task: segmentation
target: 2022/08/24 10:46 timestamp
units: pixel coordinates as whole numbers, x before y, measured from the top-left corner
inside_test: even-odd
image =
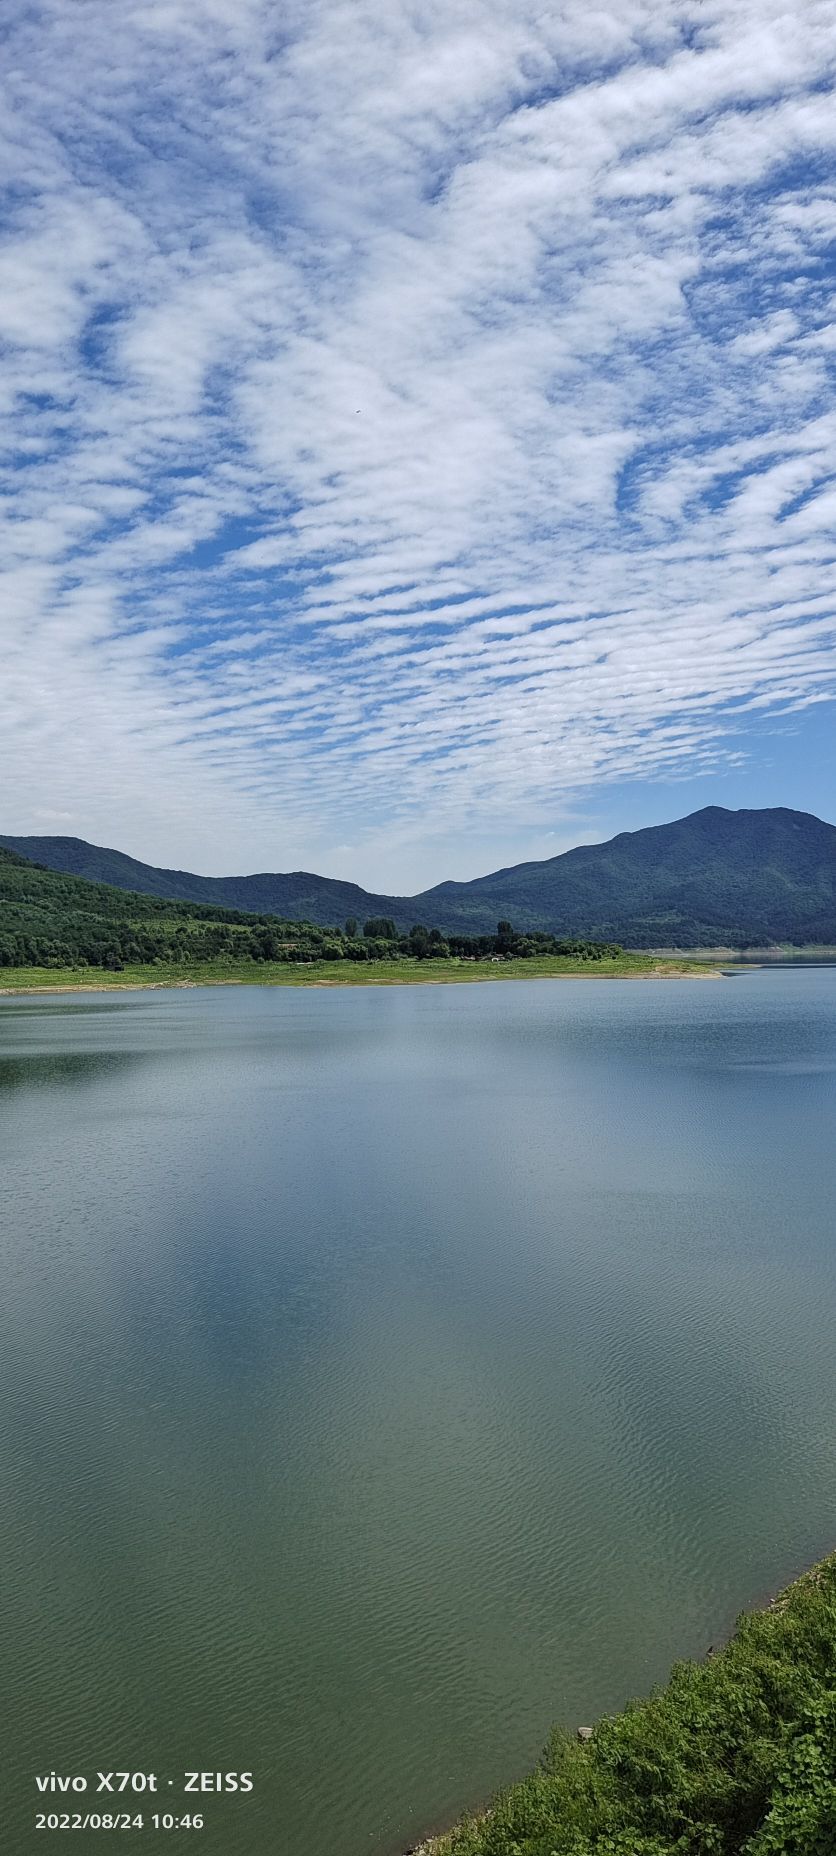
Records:
[[[141,1813],[85,1812],[37,1812],[35,1823],[36,1830],[189,1830],[199,1831],[205,1827],[203,1813],[186,1813],[178,1815],[171,1812],[146,1814]]]
[[[136,1793],[157,1793],[160,1783],[156,1773],[119,1771],[98,1772],[92,1785],[85,1774],[59,1775],[54,1772],[36,1778],[36,1787],[40,1793],[85,1792],[134,1793],[130,1809],[109,1807],[83,1810],[50,1809],[37,1811],[35,1821],[35,1830],[203,1830],[205,1821],[203,1810],[137,1810]],[[247,1793],[255,1789],[251,1772],[196,1772],[183,1774],[182,1786],[185,1793]],[[175,1780],[162,1781],[168,1787],[174,1787]]]

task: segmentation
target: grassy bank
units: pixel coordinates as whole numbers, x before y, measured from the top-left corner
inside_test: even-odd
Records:
[[[0,993],[221,985],[300,986],[344,986],[443,983],[544,978],[614,978],[717,977],[716,968],[683,959],[661,960],[652,956],[625,953],[613,959],[592,961],[552,956],[494,962],[447,959],[367,961],[315,961],[305,964],[245,960],[173,964],[127,965],[116,973],[97,967],[57,968],[17,967],[0,969]]]
[[[833,1856],[836,1851],[836,1553],[793,1584],[768,1609],[743,1616],[728,1647],[704,1662],[676,1664],[665,1689],[599,1722],[586,1742],[555,1730],[536,1772],[500,1796],[483,1819],[464,1821],[450,1833],[423,1846],[426,1856]]]

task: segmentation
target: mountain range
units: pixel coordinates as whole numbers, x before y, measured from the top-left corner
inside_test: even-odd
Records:
[[[498,919],[510,919],[517,929],[620,942],[630,948],[762,945],[776,942],[836,944],[836,828],[811,814],[780,808],[732,811],[712,805],[669,824],[619,834],[605,843],[581,846],[550,859],[519,864],[467,882],[447,881],[411,897],[373,893],[349,882],[301,872],[212,877],[152,866],[77,838],[0,835],[0,844],[49,869],[149,895],[333,926],[347,918],[390,917],[404,930],[417,921],[445,932],[483,933],[494,931]]]

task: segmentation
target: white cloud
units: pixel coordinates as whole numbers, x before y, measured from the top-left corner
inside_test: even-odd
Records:
[[[526,0],[300,1],[278,12],[264,0],[177,0],[112,9],[104,0],[50,1],[12,22],[0,155],[11,186],[0,263],[4,520],[0,758],[7,829],[24,830],[59,812],[81,833],[160,861],[217,869],[306,865],[400,889],[549,847],[594,783],[715,770],[738,760],[740,716],[800,710],[833,693],[834,422],[824,396],[833,336],[827,257],[836,224],[822,166],[833,150],[834,5],[813,0],[790,19],[777,0],[651,0],[547,10]]]

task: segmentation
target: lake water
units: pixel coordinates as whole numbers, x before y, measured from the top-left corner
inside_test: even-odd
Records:
[[[555,1718],[576,1726],[648,1689],[680,1654],[703,1654],[734,1617],[836,1543],[836,970],[755,972],[706,983],[531,982],[339,991],[236,989],[0,1001],[3,1287],[0,1315],[0,1541],[6,1848],[37,1850],[35,1773],[157,1772],[162,1796],[131,1801],[132,1811],[204,1809],[203,1835],[174,1840],[207,1856],[388,1856],[530,1765]],[[252,1770],[251,1797],[183,1797],[183,1772]],[[73,1850],[101,1849],[101,1835],[79,1832]]]

